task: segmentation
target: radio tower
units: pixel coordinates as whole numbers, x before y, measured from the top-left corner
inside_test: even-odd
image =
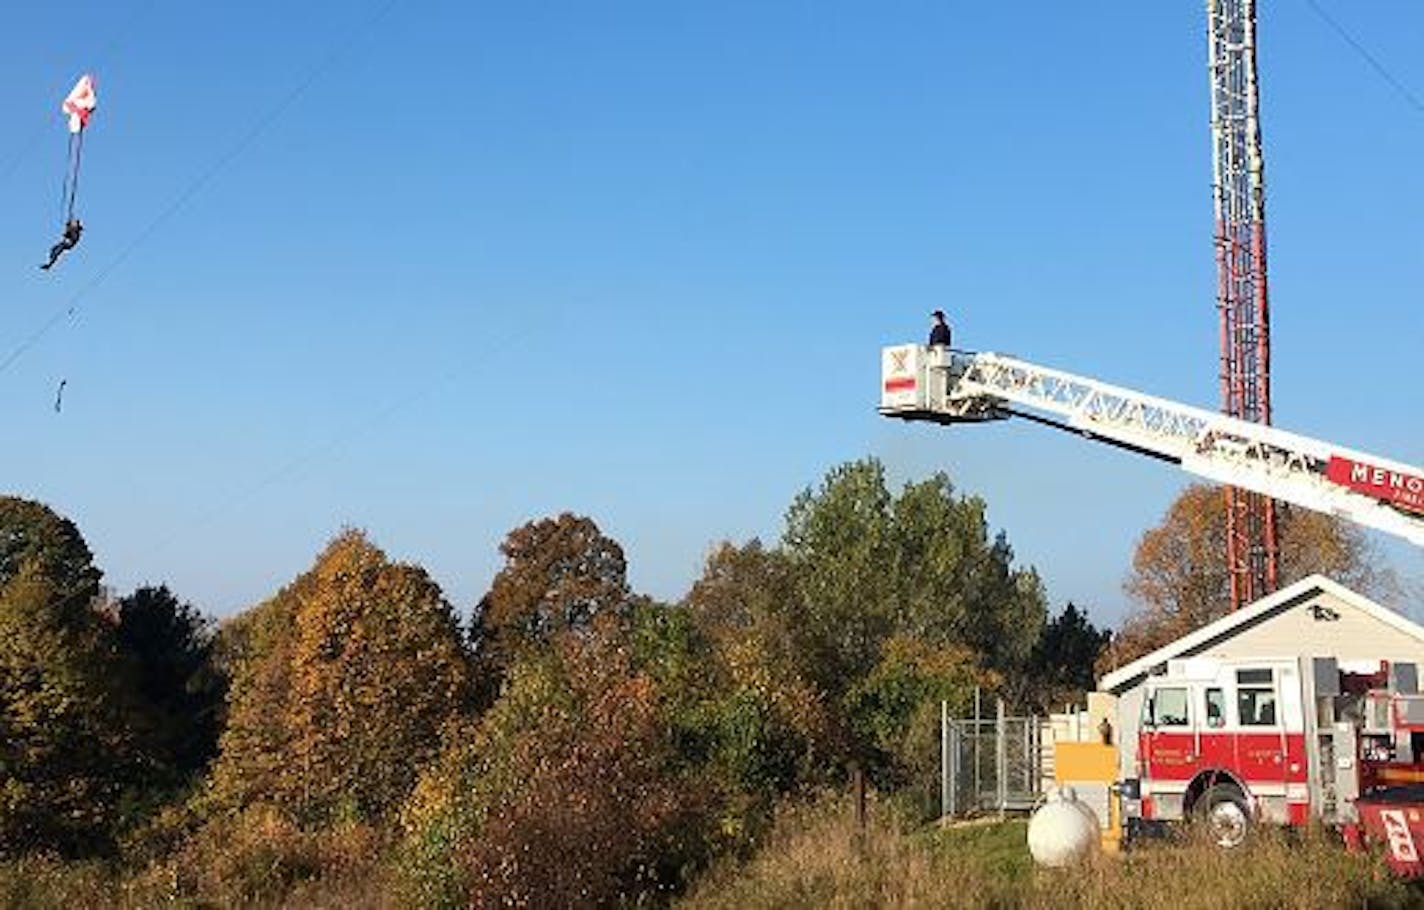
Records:
[[[1220,374],[1223,411],[1231,416],[1265,424],[1271,423],[1269,317],[1266,264],[1264,164],[1259,117],[1259,100],[1256,61],[1256,0],[1207,0],[1212,107],[1213,171],[1216,227],[1215,248],[1218,270],[1217,306],[1220,318]],[[1232,607],[1233,611],[1275,590],[1277,583],[1277,526],[1274,500],[1261,495],[1226,487],[1226,545]]]

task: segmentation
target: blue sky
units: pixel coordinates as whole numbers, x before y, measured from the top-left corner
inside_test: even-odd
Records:
[[[77,521],[115,587],[162,581],[213,614],[228,614],[271,594],[345,524],[363,525],[394,556],[424,563],[463,609],[481,594],[499,564],[498,541],[523,520],[566,509],[590,514],[627,548],[634,585],[666,599],[683,594],[716,539],[775,538],[791,496],[839,462],[875,453],[899,481],[946,469],[1044,576],[1055,605],[1072,598],[1102,621],[1117,621],[1132,546],[1187,479],[1172,468],[1025,425],[943,431],[877,417],[878,347],[924,335],[928,309],[949,311],[961,346],[1005,351],[1199,405],[1214,406],[1216,349],[1204,17],[1201,2],[1001,5],[960,3],[348,2],[210,4],[110,2],[8,8],[0,45],[0,356],[73,307],[0,375],[0,488],[46,501]],[[1419,347],[1424,338],[1424,117],[1300,0],[1262,9],[1261,46],[1278,424],[1415,464],[1424,463]],[[55,105],[83,69],[97,72],[101,107],[89,136],[79,210],[89,228],[80,247],[51,275],[34,268],[56,233],[65,136]],[[1424,7],[1408,0],[1318,1],[1404,85],[1424,95]],[[1379,540],[1399,571],[1424,576],[1419,551]],[[59,379],[67,380],[63,413],[51,409]]]

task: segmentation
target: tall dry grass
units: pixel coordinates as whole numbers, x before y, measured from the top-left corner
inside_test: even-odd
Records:
[[[1328,834],[1263,832],[1248,847],[1227,853],[1205,842],[1153,843],[1118,857],[1100,856],[1081,867],[1068,870],[1035,869],[1025,847],[1026,824],[1021,821],[947,830],[907,830],[887,811],[873,811],[866,835],[859,839],[846,801],[833,800],[785,813],[765,848],[745,865],[716,868],[683,903],[688,910],[779,908],[961,907],[1008,908],[1065,907],[1182,910],[1236,908],[1424,907],[1424,891],[1393,878],[1376,857],[1346,853]]]
[[[336,826],[320,831],[302,831],[274,812],[258,807],[232,819],[212,823],[186,838],[173,852],[145,864],[64,860],[56,857],[30,856],[0,861],[0,910],[146,910],[153,907],[351,910],[397,906],[386,856],[389,845],[375,830],[359,825]]]

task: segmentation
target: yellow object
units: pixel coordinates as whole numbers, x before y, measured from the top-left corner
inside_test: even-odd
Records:
[[[1106,796],[1107,818],[1099,820],[1102,830],[1101,841],[1104,852],[1116,853],[1120,848],[1122,837],[1122,822],[1119,801],[1112,789],[1118,778],[1118,751],[1116,747],[1094,742],[1059,741],[1054,743],[1054,777],[1059,786],[1072,786],[1078,793],[1080,799],[1091,804],[1099,800],[1083,798],[1092,795]]]

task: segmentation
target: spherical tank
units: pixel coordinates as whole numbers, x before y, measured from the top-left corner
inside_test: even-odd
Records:
[[[1049,792],[1046,803],[1035,812],[1028,827],[1027,840],[1030,851],[1037,864],[1050,867],[1061,867],[1074,864],[1090,854],[1098,847],[1100,837],[1099,826],[1091,809],[1079,802],[1070,787]]]

